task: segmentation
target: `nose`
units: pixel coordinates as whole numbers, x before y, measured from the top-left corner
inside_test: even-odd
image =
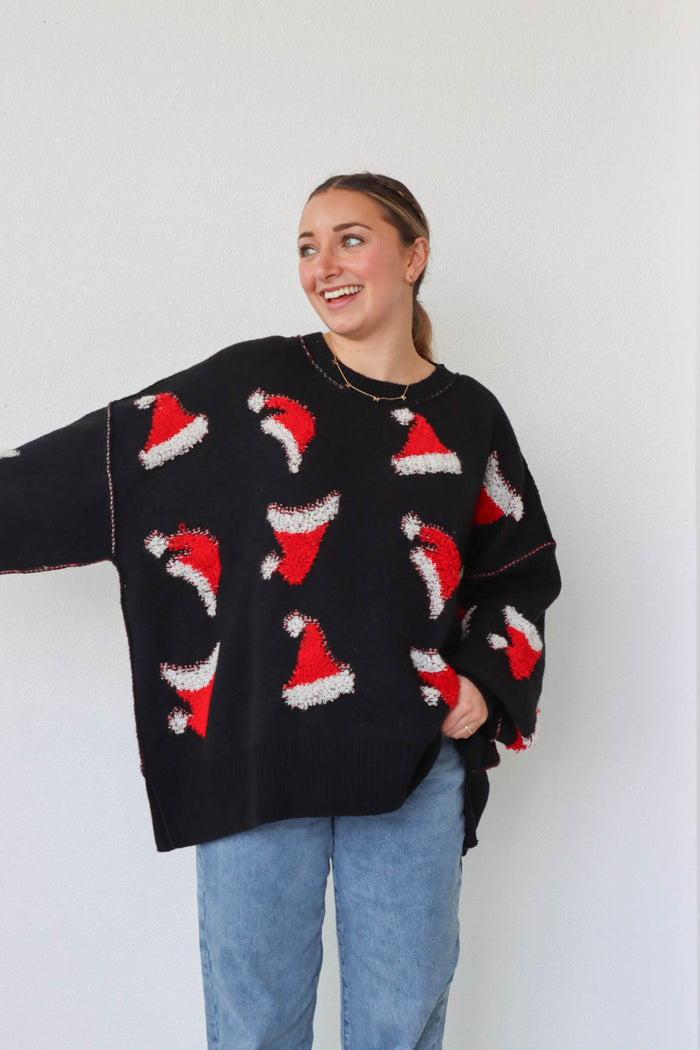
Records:
[[[324,281],[338,272],[338,261],[337,257],[333,251],[332,247],[320,248],[316,258],[316,262],[315,269],[318,281]]]

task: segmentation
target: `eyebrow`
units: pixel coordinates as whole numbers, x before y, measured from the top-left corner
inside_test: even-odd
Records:
[[[369,229],[372,229],[365,224],[358,222],[350,222],[337,225],[332,228],[334,233],[351,227],[358,226]],[[314,233],[307,231],[299,234],[298,240],[304,237],[312,237]]]

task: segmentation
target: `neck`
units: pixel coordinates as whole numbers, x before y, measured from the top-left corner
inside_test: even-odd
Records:
[[[394,340],[377,337],[361,340],[324,331],[323,336],[330,349],[334,352],[340,363],[372,379],[400,384],[407,384],[424,378],[434,370],[434,366],[419,355],[410,337],[406,340]]]

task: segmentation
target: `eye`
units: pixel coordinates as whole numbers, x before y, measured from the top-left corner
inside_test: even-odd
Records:
[[[354,234],[344,234],[341,238],[341,243],[345,245],[349,241],[357,241],[359,244],[363,243],[363,239],[359,236]],[[298,247],[298,254],[300,258],[306,258],[309,250],[314,250],[311,244],[305,244]],[[350,245],[350,247],[354,247],[354,245]]]

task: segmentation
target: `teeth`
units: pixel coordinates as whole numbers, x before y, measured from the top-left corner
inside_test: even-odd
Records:
[[[361,286],[346,286],[346,287],[330,292],[323,293],[326,300],[334,299],[344,295],[355,293],[361,291]]]

